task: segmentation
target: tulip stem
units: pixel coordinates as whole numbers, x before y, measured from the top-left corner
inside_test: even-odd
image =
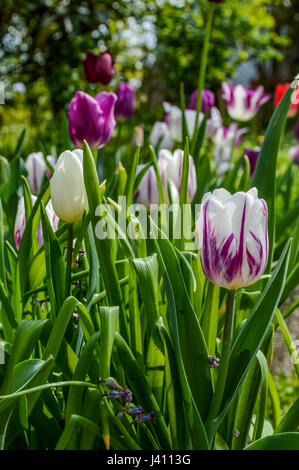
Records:
[[[66,271],[65,292],[65,298],[69,297],[71,293],[71,274],[72,262],[73,242],[73,224],[71,223],[69,224],[68,225],[68,231],[67,252],[67,258]]]
[[[196,104],[196,117],[191,149],[191,153],[193,153],[195,145],[197,139],[199,114],[201,110],[202,102],[202,92],[204,87],[205,79],[208,57],[208,53],[212,27],[214,9],[215,5],[211,2],[209,2],[209,8],[207,21],[205,31],[204,41],[201,56],[199,73],[198,78],[198,86],[197,88],[198,92]]]
[[[210,442],[211,442],[217,429],[218,425],[215,421],[217,417],[221,407],[223,397],[225,388],[230,354],[233,331],[234,321],[235,299],[235,290],[228,290],[226,308],[226,314],[223,335],[219,369],[218,370],[218,375],[214,397],[211,406],[207,420],[206,425],[207,434]]]

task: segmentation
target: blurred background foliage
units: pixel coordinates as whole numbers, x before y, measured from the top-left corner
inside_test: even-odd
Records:
[[[6,95],[5,106],[0,106],[0,129],[1,135],[0,152],[9,156],[16,132],[20,133],[24,126],[28,127],[24,150],[28,151],[37,150],[41,141],[57,145],[61,135],[56,130],[61,127],[70,100],[78,89],[94,95],[106,88],[100,85],[89,84],[85,79],[82,62],[87,51],[98,53],[108,48],[115,59],[116,73],[113,80],[106,89],[115,90],[119,81],[128,80],[137,88],[138,107],[130,126],[130,132],[136,124],[149,126],[156,120],[163,119],[163,99],[178,104],[180,81],[184,82],[186,99],[196,87],[208,0],[119,0],[115,1],[79,0],[6,0],[1,3],[0,26],[0,80],[4,82]],[[259,72],[252,79],[253,84],[264,83],[267,92],[273,92],[275,83],[292,79],[299,59],[298,45],[296,39],[299,23],[299,6],[297,0],[252,0],[248,2],[230,0],[216,6],[216,11],[210,51],[206,86],[216,92],[219,107],[220,83],[234,77],[239,64],[247,62]],[[266,116],[272,114],[273,102],[264,107]]]

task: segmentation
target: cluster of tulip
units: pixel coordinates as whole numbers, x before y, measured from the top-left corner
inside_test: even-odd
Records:
[[[232,289],[248,285],[256,281],[264,272],[268,258],[267,207],[265,201],[258,198],[256,187],[246,193],[240,192],[232,195],[224,189],[217,189],[212,193],[205,194],[202,201],[200,216],[196,223],[198,228],[199,244],[203,268],[207,278],[216,284]],[[46,209],[49,220],[54,231],[58,228],[58,217],[65,222],[71,224],[82,217],[84,210],[89,211],[83,174],[83,151],[79,149],[64,151],[57,160],[51,182],[51,198]],[[183,151],[177,149],[173,155],[167,149],[162,149],[159,154],[158,165],[163,186],[164,193],[167,203],[167,181],[172,180],[179,193],[181,183],[183,159]],[[159,198],[155,172],[151,167],[144,177],[146,182],[142,181],[135,196],[137,202],[149,208],[149,201],[154,204],[159,204]],[[25,228],[25,217],[24,200],[20,199],[15,226],[15,241],[18,248]],[[196,192],[196,177],[193,159],[189,155],[188,195],[191,202]],[[41,224],[37,233],[39,245],[43,243]],[[40,171],[38,179],[42,180]],[[40,159],[41,154],[34,157]],[[40,170],[43,166],[40,160]]]

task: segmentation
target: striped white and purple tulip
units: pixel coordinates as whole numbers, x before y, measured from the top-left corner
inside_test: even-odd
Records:
[[[268,257],[268,233],[267,224],[268,214],[266,202],[258,197],[257,188],[252,188],[247,192],[238,192],[232,195],[222,187],[204,195],[199,218],[197,222],[200,254],[203,269],[207,278],[215,284],[228,289],[235,289],[253,284],[260,278],[266,268]]]
[[[168,189],[168,183],[170,180],[173,182],[178,194],[180,194],[183,165],[183,160],[184,152],[179,149],[175,150],[173,154],[168,149],[161,149],[157,161],[158,168],[162,183],[165,203],[169,204]],[[140,204],[143,204],[148,210],[151,204],[158,204],[159,200],[157,182],[156,176],[153,167],[150,167],[142,179],[135,195],[135,201]],[[192,201],[195,195],[197,187],[195,165],[192,157],[189,154],[188,194],[189,200]],[[137,170],[138,174],[143,169],[145,165],[139,165]]]
[[[25,166],[28,173],[27,179],[31,192],[35,193],[39,193],[42,183],[44,176],[50,179],[51,175],[47,166],[42,152],[35,152],[30,154],[29,154],[25,162]],[[47,160],[54,169],[55,166],[55,157],[48,155]]]
[[[247,88],[240,84],[233,86],[228,83],[222,83],[222,97],[226,103],[228,113],[232,119],[239,121],[248,121],[252,119],[256,114],[261,106],[265,103],[270,99],[270,95],[264,93],[264,87],[260,86],[253,90]]]
[[[155,148],[159,145],[160,148],[168,149],[171,150],[173,145],[173,139],[172,139],[168,125],[164,122],[155,122],[155,123],[152,129],[149,137],[151,145]]]
[[[19,248],[25,228],[26,224],[24,197],[22,197],[18,203],[17,212],[15,221],[14,232],[14,237],[16,248],[19,249]],[[50,224],[54,231],[56,231],[58,227],[59,219],[55,213],[52,204],[50,199],[46,207],[46,213],[48,217]],[[40,221],[36,234],[38,242],[39,248],[43,245],[44,240],[43,239],[42,225]],[[31,197],[33,206],[36,201],[37,197],[32,195]]]
[[[234,146],[239,146],[241,142],[243,134],[247,132],[247,128],[243,128],[239,129],[238,128],[236,123],[231,123],[229,127],[220,126],[217,130],[213,139],[214,143],[213,155],[215,160],[217,174],[220,175],[226,172],[230,167],[230,157]]]
[[[165,116],[165,121],[168,126],[172,139],[177,142],[182,142],[182,110],[178,107],[167,102],[164,102],[163,104],[166,115]],[[191,139],[194,132],[196,120],[196,111],[189,109],[185,109],[185,116],[188,132]]]

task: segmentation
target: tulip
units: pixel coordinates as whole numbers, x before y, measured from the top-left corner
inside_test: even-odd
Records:
[[[250,177],[253,175],[256,165],[260,151],[260,147],[256,147],[255,149],[244,149],[244,152],[247,157],[248,157],[250,164]]]
[[[178,142],[182,142],[182,111],[179,107],[169,104],[171,103],[163,102],[165,113],[166,111],[165,121],[168,126],[171,136],[173,140]],[[188,132],[190,137],[192,137],[194,132],[196,119],[196,111],[187,109],[185,111],[185,117],[187,125]]]
[[[107,51],[98,55],[88,52],[86,57],[83,62],[86,80],[91,83],[99,82],[106,86],[111,81],[115,73],[114,62],[113,58],[110,53]]]
[[[162,183],[165,203],[169,203],[168,192],[168,183],[171,179],[179,195],[180,194],[183,163],[184,152],[178,149],[172,154],[168,149],[161,149],[157,161],[158,168]],[[141,181],[135,196],[135,201],[146,206],[149,210],[151,204],[158,204],[159,202],[158,190],[156,176],[153,167],[150,167]],[[195,195],[197,187],[196,178],[196,173],[193,158],[189,156],[188,192],[189,201],[192,201]],[[138,165],[138,174],[144,167],[144,165]]]
[[[291,147],[289,150],[289,156],[293,161],[295,164],[299,165],[299,145],[298,145]]]
[[[82,150],[78,149],[74,151],[68,150],[63,152],[58,159],[53,176],[50,181],[51,191],[51,197],[54,210],[60,219],[70,224],[81,218],[84,211],[88,207],[83,175],[82,156]]]
[[[227,83],[222,83],[222,98],[226,101],[227,109],[228,113],[232,119],[240,121],[249,121],[255,116],[262,104],[266,102],[270,99],[270,95],[265,94],[263,85],[258,87],[254,90],[251,90],[239,84],[240,85],[233,86]]]
[[[247,130],[246,128],[238,129],[236,123],[231,123],[229,127],[219,127],[215,135],[214,140],[214,148],[213,153],[216,164],[218,176],[223,173],[230,167],[229,162],[233,147],[240,145],[242,136]]]
[[[148,170],[143,177],[137,190],[135,194],[135,201],[140,204],[144,205],[148,209],[150,209],[150,204],[159,204],[159,199],[157,181],[155,172],[153,167],[151,166]],[[137,175],[141,172],[146,165],[142,164],[137,166]]]
[[[19,248],[26,224],[25,208],[24,201],[24,196],[18,202],[17,212],[15,221],[14,232],[14,238],[17,249]],[[50,199],[46,207],[46,213],[48,217],[50,224],[54,231],[56,231],[58,227],[59,220],[54,211],[51,200]],[[36,234],[38,242],[39,248],[43,245],[44,240],[43,239],[42,225],[40,221]],[[32,195],[31,198],[33,206],[37,198],[37,197]]]
[[[69,121],[69,133],[72,143],[77,147],[83,147],[83,142],[85,139],[91,148],[102,148],[109,140],[113,133],[116,122],[114,116],[114,109],[117,98],[115,93],[101,92],[94,98],[84,92],[78,91],[70,102],[68,115]]]
[[[136,102],[135,89],[128,83],[124,82],[119,84],[116,93],[117,97],[117,101],[115,107],[115,116],[122,119],[126,120],[130,118],[133,114],[135,109]]]
[[[151,145],[155,148],[159,143],[159,148],[163,148],[171,150],[171,149],[173,145],[173,140],[171,136],[169,128],[165,122],[155,122],[149,137]]]
[[[299,121],[297,121],[294,128],[294,132],[296,140],[298,140],[299,142]]]
[[[161,172],[161,176],[162,182],[165,187],[166,191],[167,191],[168,180],[172,180],[180,194],[182,174],[184,154],[183,150],[179,149],[175,150],[173,154],[166,149],[162,149],[159,153],[158,163],[160,159],[160,166],[164,168]],[[189,162],[188,185],[188,196],[190,201],[192,201],[195,195],[197,187],[196,178],[196,174],[194,161],[191,155],[189,155]]]
[[[30,188],[33,193],[39,193],[43,181],[44,175],[48,178],[52,177],[51,176],[43,156],[43,152],[36,152],[28,155],[25,164],[26,169],[28,173],[27,178],[28,183]],[[47,158],[47,160],[53,168],[55,165],[55,158],[50,155]]]
[[[232,195],[222,187],[204,195],[201,206],[200,215],[197,223],[200,254],[203,269],[207,278],[215,284],[232,290],[252,284],[260,278],[266,268],[268,256],[267,206],[263,199],[259,199],[256,187],[250,189],[247,193],[239,192]]]
[[[201,111],[203,114],[206,110],[206,109],[210,110],[214,105],[215,100],[215,96],[213,92],[209,90],[203,88],[202,93],[202,98]],[[196,110],[198,91],[199,90],[195,90],[192,94],[189,102],[188,109],[195,110]]]
[[[289,83],[286,83],[282,84],[277,84],[275,88],[274,101],[274,107],[276,108],[284,95],[289,88],[291,84]],[[295,116],[298,112],[299,108],[299,102],[291,102],[291,104],[288,112],[287,117],[291,118]],[[296,88],[296,94],[298,89],[299,91],[299,87]]]
[[[219,128],[222,127],[222,120],[220,112],[214,105],[210,110],[210,115],[208,119],[207,118],[205,133],[206,137],[213,139],[215,136]],[[200,124],[202,120],[202,118],[201,117],[200,120]]]

